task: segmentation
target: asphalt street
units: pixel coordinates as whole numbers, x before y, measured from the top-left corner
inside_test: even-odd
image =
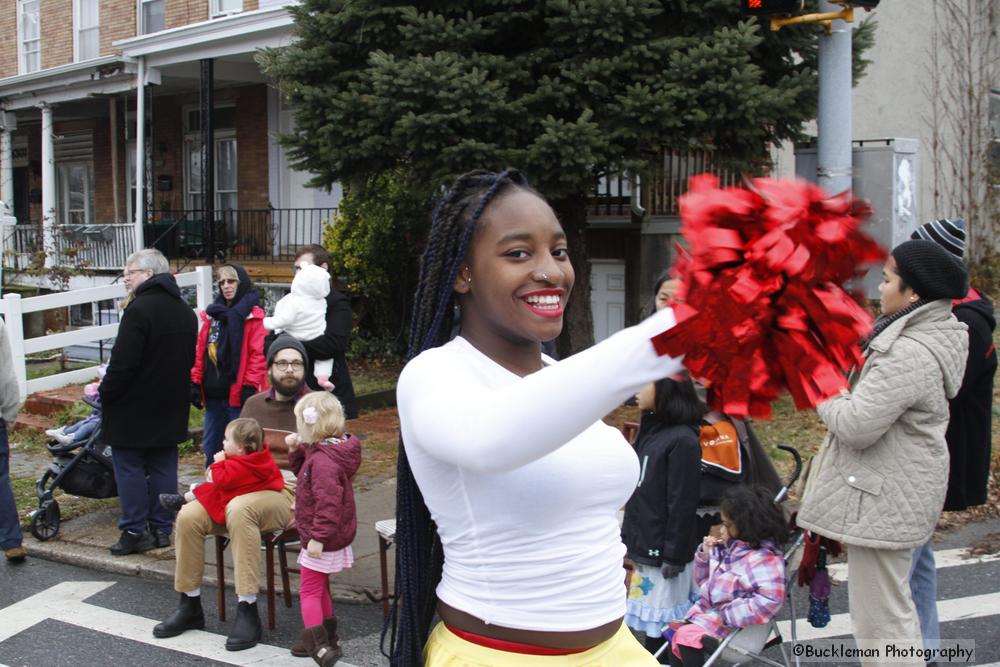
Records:
[[[226,652],[223,647],[227,624],[217,621],[214,589],[206,584],[203,593],[207,624],[205,632],[191,632],[162,641],[152,638],[151,627],[171,612],[178,600],[168,583],[138,577],[109,574],[34,558],[19,567],[0,562],[0,667],[78,667],[82,665],[310,665],[312,660],[293,658],[287,650],[295,640],[301,627],[297,606],[278,609],[276,630],[266,631],[261,645],[247,652]],[[951,664],[1000,665],[1000,554],[967,559],[966,548],[988,533],[1000,533],[1000,520],[974,524],[939,538],[934,547],[938,561],[938,595],[943,637],[975,644],[975,659]],[[378,647],[382,618],[381,605],[337,603],[335,608],[341,623],[345,665],[374,666],[388,665]],[[809,597],[805,588],[793,588],[798,619],[795,628],[800,639],[817,646],[831,639],[849,641],[846,569],[838,565],[830,569],[836,580],[830,602],[832,621],[825,629],[812,628],[805,620]],[[785,639],[791,637],[787,603],[778,620]],[[855,660],[814,660],[802,664],[859,665]],[[776,646],[764,654],[781,662],[781,652]],[[265,609],[261,601],[262,620]]]
[[[248,651],[228,652],[223,648],[228,625],[217,619],[214,587],[203,587],[203,602],[206,618],[206,632],[189,632],[171,639],[154,639],[150,629],[176,607],[177,595],[168,583],[139,577],[109,574],[30,557],[25,564],[14,566],[0,562],[0,667],[73,667],[105,665],[161,665],[165,667],[192,665],[313,665],[312,659],[292,657],[288,651],[302,627],[296,598],[291,609],[279,607],[274,631],[265,629],[262,644]],[[381,605],[338,603],[334,606],[340,622],[344,658],[341,664],[365,666],[388,665],[388,661],[381,658],[377,644],[382,623]],[[259,602],[262,621],[266,623],[266,607],[262,597]],[[226,599],[234,608],[235,596],[230,592]],[[228,617],[231,621],[235,610],[231,607]]]

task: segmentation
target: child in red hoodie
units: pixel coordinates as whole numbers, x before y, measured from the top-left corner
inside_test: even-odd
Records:
[[[295,410],[298,433],[288,436],[290,467],[297,477],[295,512],[296,525],[303,547],[298,559],[300,570],[300,604],[304,627],[299,643],[291,649],[294,655],[309,655],[323,667],[335,664],[342,653],[328,588],[329,575],[352,566],[353,556],[351,545],[356,533],[357,519],[352,480],[361,463],[361,448],[357,437],[344,433],[345,420],[342,406],[335,396],[327,392],[318,391],[307,394],[296,403]]]
[[[206,482],[198,484],[185,494],[160,494],[159,499],[162,506],[173,511],[178,511],[181,506],[196,499],[200,502],[213,521],[225,525],[225,509],[229,502],[237,496],[264,490],[281,491],[284,487],[284,479],[267,446],[264,442],[263,430],[254,418],[237,418],[227,425],[223,442],[223,449],[215,454],[214,461],[206,472]]]

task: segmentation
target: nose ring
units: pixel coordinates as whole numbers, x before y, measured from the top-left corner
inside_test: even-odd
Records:
[[[549,277],[547,273],[540,273],[539,276],[540,280],[545,282],[549,282]]]

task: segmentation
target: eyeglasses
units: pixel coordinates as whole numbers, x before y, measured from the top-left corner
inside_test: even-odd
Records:
[[[149,272],[149,269],[136,268],[128,269],[124,270],[122,275],[125,277],[128,277],[137,272]]]
[[[304,363],[298,360],[290,361],[279,360],[272,363],[277,369],[283,371],[292,370],[299,371],[304,368]]]
[[[236,279],[221,279],[217,282],[220,287],[225,285],[238,284],[240,280]]]

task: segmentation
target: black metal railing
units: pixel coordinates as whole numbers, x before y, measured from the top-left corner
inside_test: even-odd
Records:
[[[670,216],[679,214],[679,197],[687,191],[690,177],[703,173],[713,173],[718,177],[722,186],[738,185],[741,181],[741,173],[720,167],[715,153],[708,150],[696,150],[681,152],[664,150],[659,164],[654,172],[652,182],[642,182],[640,204],[654,216]],[[594,217],[630,217],[633,184],[624,174],[614,174],[599,179],[590,200],[589,214]]]
[[[212,245],[211,256],[216,259],[230,259],[283,262],[293,259],[296,249],[303,245],[322,242],[324,224],[331,222],[337,212],[337,208],[286,208],[282,209],[250,209],[215,211],[212,225],[206,224],[203,210],[151,210],[147,219],[153,221],[144,225],[144,238],[147,246],[157,247],[169,258],[201,258],[207,255],[208,246]]]

